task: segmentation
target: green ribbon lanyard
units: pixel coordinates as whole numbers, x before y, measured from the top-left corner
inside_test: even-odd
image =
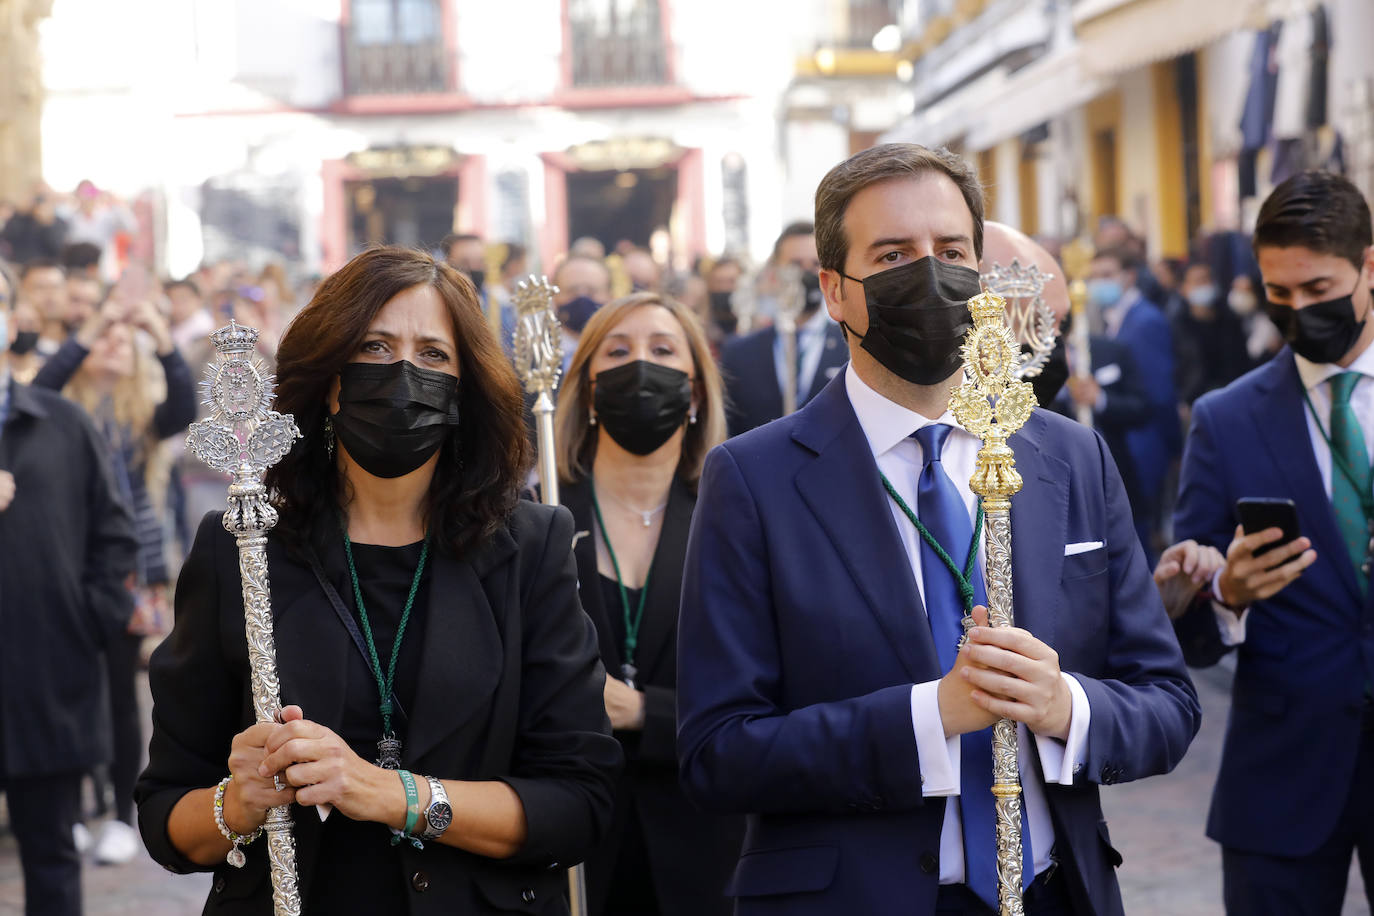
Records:
[[[642,623],[653,570],[652,560],[639,596],[638,606],[632,617],[628,595],[615,552],[610,540],[596,493],[595,484],[591,480],[590,488],[596,520],[615,572],[624,616],[625,636],[621,672],[626,683],[634,689],[638,671],[635,662],[639,631]]]
[[[981,497],[977,501],[977,508],[974,529],[965,566],[962,572],[952,559],[926,527],[920,522],[915,513],[900,495],[887,477],[880,471],[881,480],[888,494],[910,521],[926,544],[932,548],[954,578],[961,597],[965,617],[970,616],[975,601],[975,591],[972,579],[977,557],[977,549],[983,526],[984,514]]]
[[[378,742],[379,757],[376,764],[385,769],[399,770],[402,746],[392,730],[392,698],[399,654],[426,563],[429,550],[429,540],[427,535],[394,638],[387,673],[383,675],[373,633],[361,590],[346,525],[340,517],[340,525],[355,599],[370,656],[372,671],[380,696],[379,709],[383,724],[382,738]]]
[[[1327,431],[1324,427],[1305,387],[1300,385],[1305,403],[1320,434],[1327,447],[1336,468],[1347,480],[1357,495],[1367,522],[1374,522],[1374,494],[1367,488],[1362,487],[1353,470],[1343,456],[1334,447]]]

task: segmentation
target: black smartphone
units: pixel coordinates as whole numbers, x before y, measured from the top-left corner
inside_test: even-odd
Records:
[[[1257,550],[1254,556],[1258,556],[1292,541],[1299,537],[1299,526],[1295,503],[1291,499],[1278,498],[1244,497],[1236,500],[1236,511],[1245,534],[1249,535],[1274,527],[1280,528],[1283,533],[1280,539]]]

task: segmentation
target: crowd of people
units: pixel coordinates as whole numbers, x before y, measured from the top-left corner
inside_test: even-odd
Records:
[[[1089,366],[1078,366],[1059,244],[986,220],[977,174],[949,152],[891,143],[854,154],[821,181],[814,221],[785,225],[764,265],[729,252],[678,271],[648,248],[579,238],[549,269],[564,352],[554,427],[561,510],[540,507],[528,406],[512,364],[516,289],[530,268],[526,248],[453,233],[432,252],[373,246],[324,279],[294,282],[286,266],[208,263],[190,277],[160,280],[128,254],[129,210],[85,181],[67,202],[43,188],[0,229],[0,580],[6,600],[0,618],[0,786],[21,854],[29,913],[81,913],[80,861],[119,866],[141,847],[171,871],[214,871],[211,899],[223,912],[264,912],[273,894],[262,833],[270,808],[291,803],[305,912],[565,912],[566,865],[586,862],[589,913],[618,914],[994,912],[998,891],[990,783],[992,722],[1016,720],[1024,795],[1023,888],[1028,914],[1121,913],[1114,851],[1098,803],[1099,787],[1171,771],[1198,729],[1201,711],[1184,663],[1207,665],[1238,649],[1235,709],[1207,832],[1223,846],[1228,913],[1338,912],[1352,849],[1365,849],[1374,716],[1367,688],[1371,496],[1374,248],[1367,203],[1344,178],[1304,172],[1274,190],[1253,237],[1221,232],[1198,240],[1186,261],[1148,260],[1142,238],[1113,216],[1097,225],[1086,280]],[[186,454],[181,435],[202,412],[194,385],[216,356],[208,335],[231,319],[258,330],[256,357],[277,376],[275,408],[293,415],[303,436],[266,480],[281,520],[268,542],[282,706],[278,722],[254,723],[236,545],[220,524],[227,481]],[[1012,501],[1017,627],[988,627],[982,507],[969,487],[979,441],[949,412],[973,295],[1011,261],[1038,266],[1063,336],[1034,387],[1040,406],[1012,442],[1024,489]],[[1291,498],[1293,524],[1251,531],[1237,514],[1239,497]],[[1303,785],[1286,807],[1248,801],[1287,772]],[[143,667],[155,701],[150,744],[135,685]]]

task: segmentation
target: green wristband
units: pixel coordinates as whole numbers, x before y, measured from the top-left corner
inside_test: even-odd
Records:
[[[405,790],[407,805],[407,817],[403,828],[399,833],[393,832],[392,845],[397,845],[403,837],[410,840],[417,849],[423,849],[423,842],[412,834],[419,817],[419,798],[416,784],[412,772],[402,769],[397,771]]]

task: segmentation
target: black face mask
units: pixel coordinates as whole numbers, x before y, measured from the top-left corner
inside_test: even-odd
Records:
[[[580,296],[559,307],[558,312],[560,322],[571,331],[580,334],[589,320],[603,304],[587,296]]]
[[[1367,318],[1356,320],[1352,294],[1312,304],[1301,309],[1266,302],[1265,307],[1267,313],[1294,352],[1315,363],[1328,364],[1337,362],[1349,352],[1361,335]]]
[[[872,275],[864,279],[847,278],[863,284],[870,325],[860,344],[880,365],[912,384],[927,386],[942,382],[962,366],[960,349],[973,322],[966,301],[981,292],[980,276],[975,269],[949,264],[930,256]],[[845,323],[847,332],[858,337]]]
[[[692,391],[691,379],[685,372],[644,360],[638,360],[599,373],[594,380],[594,404],[597,420],[615,442],[627,451],[642,456],[651,454],[663,446],[684,423],[691,405]]]
[[[824,298],[821,290],[819,274],[810,272],[802,272],[801,280],[805,293],[805,303],[802,314],[811,315],[824,304]]]
[[[711,317],[717,326],[727,334],[734,333],[738,325],[738,318],[733,314],[732,301],[733,293],[728,291],[709,293],[709,305]]]
[[[34,331],[18,331],[10,349],[11,353],[18,355],[24,355],[34,350],[37,345],[39,338],[39,333]]]
[[[354,461],[366,472],[380,478],[399,478],[417,469],[440,448],[451,427],[458,425],[457,379],[445,373],[418,368],[406,360],[387,364],[349,363],[340,372],[339,410],[331,419],[340,443]]]
[[[479,295],[483,292],[485,277],[485,270],[471,270],[464,268],[462,272],[470,279]]]

